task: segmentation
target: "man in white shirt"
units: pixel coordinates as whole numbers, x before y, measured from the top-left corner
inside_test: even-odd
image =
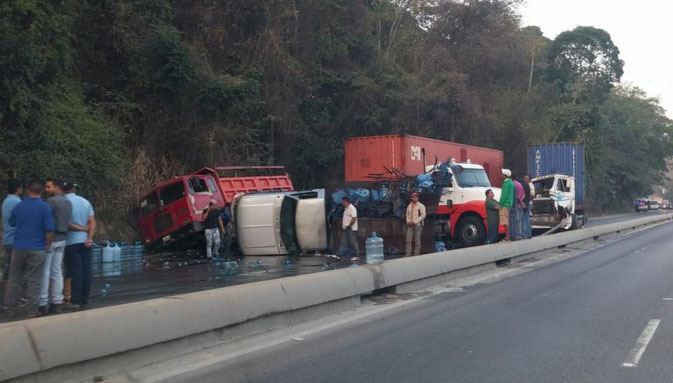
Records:
[[[357,211],[355,207],[348,196],[342,197],[342,205],[344,209],[342,224],[342,234],[340,246],[337,255],[341,257],[345,255],[345,253],[349,248],[354,252],[354,256],[359,257],[359,248],[357,240],[358,227],[357,222]]]

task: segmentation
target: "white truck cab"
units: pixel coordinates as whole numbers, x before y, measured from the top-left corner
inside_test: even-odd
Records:
[[[426,166],[426,173],[441,172],[443,166],[451,176],[448,184],[444,186],[437,211],[438,217],[435,230],[436,237],[448,240],[456,239],[464,247],[480,245],[485,242],[487,232],[485,222],[486,217],[485,202],[485,192],[490,188],[493,192],[497,201],[500,197],[501,189],[491,186],[488,176],[483,166],[468,162],[460,163],[451,160],[447,164]]]
[[[536,197],[533,199],[532,216],[531,220],[533,228],[560,228],[566,230],[583,227],[586,223],[586,217],[584,213],[576,211],[576,191],[575,178],[571,176],[559,174],[554,174],[531,179],[536,189]]]
[[[440,202],[440,206],[447,206],[447,204],[458,205],[474,200],[484,201],[486,190],[490,189],[494,192],[496,200],[499,200],[501,189],[492,187],[487,174],[483,166],[468,162],[464,163],[459,163],[451,162],[447,170],[452,176],[449,186],[444,188]],[[431,173],[437,169],[438,165],[433,165],[426,168],[426,173]]]
[[[244,194],[237,195],[232,202],[232,222],[240,250],[245,255],[285,255],[305,251],[312,251],[325,250],[328,245],[326,212],[325,207],[325,194],[323,188],[311,191],[291,192],[271,192]]]

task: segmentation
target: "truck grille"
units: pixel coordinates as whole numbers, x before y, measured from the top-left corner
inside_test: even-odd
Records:
[[[551,199],[534,199],[532,209],[533,214],[549,214],[555,212],[554,201]]]
[[[165,213],[156,217],[153,224],[154,230],[155,233],[159,234],[169,229],[173,226],[173,221],[171,216],[170,213]]]

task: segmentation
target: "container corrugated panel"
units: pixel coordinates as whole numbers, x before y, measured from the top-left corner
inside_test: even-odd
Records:
[[[483,166],[487,172],[492,185],[498,187],[501,183],[500,171],[504,164],[503,152],[498,150],[477,147],[421,137],[404,135],[390,135],[386,136],[377,136],[355,137],[346,139],[344,145],[345,180],[349,182],[372,181],[376,175],[387,175],[386,169],[397,169],[408,175],[417,175],[423,173],[424,157],[427,165],[433,165],[435,161],[442,162],[454,158],[460,162],[470,161]]]
[[[560,174],[569,175],[575,177],[576,191],[576,204],[583,206],[585,202],[586,179],[585,156],[585,148],[583,144],[573,143],[564,143],[560,144],[534,145],[528,147],[528,171],[533,178],[553,174]]]

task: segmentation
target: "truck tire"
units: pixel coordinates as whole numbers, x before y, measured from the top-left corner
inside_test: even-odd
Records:
[[[570,230],[580,229],[585,227],[587,222],[587,218],[585,214],[581,212],[579,214],[577,213],[573,214],[572,218],[572,222]]]
[[[468,216],[461,219],[458,224],[456,230],[456,236],[462,247],[470,247],[484,244],[486,237],[486,230],[482,219],[475,216]]]

